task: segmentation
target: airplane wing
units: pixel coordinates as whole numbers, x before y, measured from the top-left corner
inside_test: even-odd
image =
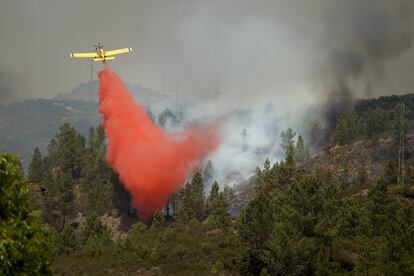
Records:
[[[105,56],[111,56],[124,53],[132,52],[132,48],[122,48],[120,49],[113,50],[107,51],[105,51]]]
[[[72,58],[93,58],[97,57],[97,54],[94,52],[90,52],[86,53],[71,53],[70,56]]]
[[[98,58],[94,58],[94,61],[103,61],[110,60],[114,60],[115,58],[113,55],[112,57]]]

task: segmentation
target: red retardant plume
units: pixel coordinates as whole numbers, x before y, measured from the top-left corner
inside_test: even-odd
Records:
[[[165,207],[171,194],[181,189],[185,181],[199,166],[202,159],[217,148],[219,144],[218,128],[216,124],[194,124],[186,127],[184,131],[175,133],[168,133],[153,123],[151,118],[147,115],[143,107],[135,100],[122,81],[109,67],[105,66],[103,70],[98,73],[100,86],[99,93],[99,111],[103,116],[103,125],[108,142],[108,147],[106,155],[106,159],[118,174],[122,183],[133,197],[135,207],[138,209],[139,219],[148,220],[154,212]]]

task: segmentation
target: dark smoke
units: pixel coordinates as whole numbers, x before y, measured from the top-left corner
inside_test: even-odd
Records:
[[[334,128],[337,118],[345,112],[351,109],[355,98],[359,97],[374,96],[375,85],[385,76],[387,64],[398,58],[410,49],[413,43],[414,23],[413,17],[414,1],[410,0],[363,0],[333,1],[326,11],[325,15],[327,30],[327,35],[324,43],[328,45],[328,59],[324,71],[325,84],[328,92],[328,102],[327,121],[330,131]]]

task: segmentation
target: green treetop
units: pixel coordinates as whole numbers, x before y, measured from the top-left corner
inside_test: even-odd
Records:
[[[281,146],[284,152],[286,152],[289,148],[291,146],[295,147],[294,146],[294,139],[296,135],[296,131],[295,133],[291,128],[289,128],[285,131],[282,131],[280,135],[281,139]]]
[[[42,179],[44,172],[44,164],[42,155],[39,149],[36,147],[32,156],[32,160],[29,165],[28,174],[28,180],[31,181],[39,181]]]
[[[204,216],[204,186],[202,177],[200,172],[197,172],[193,177],[192,182],[188,183],[182,192],[181,200],[180,201],[178,211],[178,215],[180,219],[186,221],[195,218],[199,220],[202,220]]]
[[[46,275],[50,274],[49,264],[50,244],[47,231],[30,214],[28,188],[27,184],[23,180],[21,166],[19,160],[14,155],[1,153],[0,156],[0,275]]]

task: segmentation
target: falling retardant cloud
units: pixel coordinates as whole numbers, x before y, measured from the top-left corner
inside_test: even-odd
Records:
[[[108,142],[106,158],[119,175],[121,181],[132,196],[140,218],[144,220],[150,219],[154,212],[163,208],[167,203],[171,195],[182,188],[187,178],[199,168],[202,160],[219,146],[220,140],[217,123],[188,125],[182,132],[169,133],[154,124],[141,105],[134,101],[133,97],[119,77],[106,66],[99,74],[99,110],[103,116],[103,125]]]

